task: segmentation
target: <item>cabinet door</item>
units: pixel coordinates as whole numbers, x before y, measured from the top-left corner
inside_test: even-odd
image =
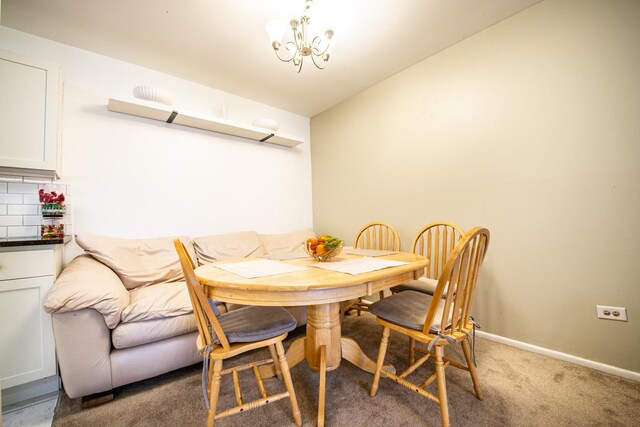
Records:
[[[57,171],[57,161],[59,81],[59,71],[57,66],[48,62],[31,59],[6,51],[0,50],[0,167],[15,168],[48,171]]]
[[[44,299],[53,282],[53,276],[0,281],[0,344],[0,380],[3,389],[57,374],[56,373],[54,342],[50,316],[44,311],[43,306]]]

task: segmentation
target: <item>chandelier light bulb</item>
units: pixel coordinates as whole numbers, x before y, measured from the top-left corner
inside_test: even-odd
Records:
[[[327,29],[325,32],[325,36],[328,41],[329,41],[333,38],[334,34],[334,31],[331,29]]]
[[[273,20],[268,22],[265,26],[265,30],[266,30],[269,36],[270,40],[272,44],[276,43],[280,46],[285,29],[285,28],[281,21]]]

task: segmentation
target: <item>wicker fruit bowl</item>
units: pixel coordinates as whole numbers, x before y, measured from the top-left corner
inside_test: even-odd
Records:
[[[322,235],[315,238],[311,238],[306,241],[305,249],[307,253],[318,261],[323,262],[330,261],[338,255],[340,254],[343,247],[343,241],[335,237],[327,235]]]

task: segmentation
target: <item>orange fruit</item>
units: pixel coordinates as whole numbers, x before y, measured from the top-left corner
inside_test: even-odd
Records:
[[[321,255],[325,253],[326,251],[325,247],[323,243],[319,243],[316,248],[315,254],[316,253],[317,255]]]

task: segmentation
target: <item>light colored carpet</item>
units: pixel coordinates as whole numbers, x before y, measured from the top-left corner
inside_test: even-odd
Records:
[[[640,426],[640,383],[482,339],[478,339],[476,349],[479,376],[484,395],[484,401],[476,400],[469,373],[451,367],[447,369],[447,384],[451,424],[456,426]],[[76,426],[197,426],[205,424],[206,414],[200,383],[200,364],[120,388],[111,402],[81,411],[79,399],[70,399],[63,393],[57,406],[53,425],[57,427]],[[441,422],[438,405],[382,377],[377,397],[368,396],[371,375],[344,361],[338,369],[327,374],[326,424],[330,426],[439,426]],[[283,400],[242,414],[218,420],[216,426],[293,426],[288,399]],[[305,427],[316,425],[318,377],[303,361],[291,370]],[[347,317],[343,325],[343,335],[354,338],[371,358],[376,356],[382,330],[369,314],[358,317]],[[406,338],[392,333],[387,359],[400,371],[407,366]],[[221,392],[221,406],[230,405],[235,401],[231,377],[224,376]],[[246,401],[254,396],[255,380],[251,371],[240,373]],[[268,357],[266,351],[261,355],[251,354],[227,362],[229,366]],[[419,382],[434,367],[430,362],[410,377]],[[284,390],[283,384],[274,378],[264,382],[268,391]],[[304,333],[302,327],[290,334],[285,344]],[[434,382],[427,389],[435,393],[437,388]]]

